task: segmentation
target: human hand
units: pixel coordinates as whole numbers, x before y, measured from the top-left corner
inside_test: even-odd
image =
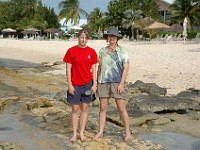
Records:
[[[124,84],[120,83],[119,83],[117,91],[117,93],[121,95],[124,91]]]
[[[91,91],[92,90],[95,95],[96,93],[97,87],[98,86],[94,85],[91,87]]]
[[[71,95],[74,95],[75,93],[75,89],[73,85],[68,85],[68,90]]]

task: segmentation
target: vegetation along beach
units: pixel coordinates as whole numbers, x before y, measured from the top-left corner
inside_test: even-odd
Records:
[[[145,0],[137,1],[109,0],[106,12],[102,12],[98,7],[87,13],[81,8],[78,0],[73,1],[65,0],[58,3],[60,11],[57,15],[52,8],[46,7],[41,1],[31,0],[13,0],[9,1],[0,1],[0,19],[0,34],[0,150],[55,150],[94,149],[105,150],[109,149],[134,150],[200,150],[200,144],[200,58],[200,25],[199,18],[200,4],[198,0],[174,0],[171,4],[163,0]],[[110,99],[106,120],[106,125],[103,138],[93,140],[93,136],[98,132],[99,104],[98,98],[90,104],[88,120],[85,133],[86,141],[82,143],[79,139],[73,144],[68,141],[72,133],[71,114],[71,106],[66,103],[66,92],[68,83],[66,77],[66,64],[62,61],[67,49],[77,44],[76,32],[85,27],[91,34],[91,38],[88,42],[88,46],[93,47],[98,54],[101,47],[107,44],[102,36],[111,25],[118,28],[123,37],[117,43],[126,47],[130,59],[128,74],[126,80],[126,89],[127,93],[126,106],[129,115],[132,140],[128,142],[123,142],[124,132],[123,124],[119,115],[114,101]],[[87,24],[79,25],[79,15],[87,15]],[[66,30],[63,30],[63,24],[58,23],[63,19],[67,22],[72,22],[72,26],[65,26]]]

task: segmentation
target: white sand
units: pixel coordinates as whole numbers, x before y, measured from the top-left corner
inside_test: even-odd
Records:
[[[169,95],[178,93],[189,88],[193,88],[200,89],[200,44],[196,44],[179,42],[175,42],[166,44],[162,44],[153,42],[151,44],[143,42],[134,42],[120,41],[119,44],[120,44],[128,49],[130,60],[130,67],[127,79],[127,81],[134,83],[137,79],[147,83],[153,82],[162,87],[166,87]],[[0,58],[16,59],[34,62],[37,63],[48,62],[52,63],[56,61],[62,61],[64,55],[67,49],[73,45],[77,44],[77,41],[32,41],[18,40],[0,39]],[[97,52],[102,47],[106,45],[105,40],[98,41],[94,40],[88,42],[88,45],[94,48]],[[61,65],[62,70],[50,72],[57,74],[65,74],[65,65]]]

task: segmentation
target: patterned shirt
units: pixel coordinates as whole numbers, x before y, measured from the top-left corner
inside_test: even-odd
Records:
[[[101,83],[111,83],[109,82],[119,83],[121,80],[123,69],[123,65],[127,63],[129,63],[129,57],[128,59],[127,49],[123,47],[119,46],[118,46],[115,51],[111,54],[108,51],[108,47],[103,47],[105,48],[100,49],[99,54],[99,65],[101,65],[101,72],[98,78],[98,82]]]

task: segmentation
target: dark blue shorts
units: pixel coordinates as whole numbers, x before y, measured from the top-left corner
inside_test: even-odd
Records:
[[[75,90],[75,94],[73,95],[70,94],[68,90],[67,91],[67,95],[66,99],[67,103],[72,104],[88,103],[89,103],[95,100],[96,98],[94,94],[88,96],[86,95],[85,94],[86,91],[91,89],[91,88],[93,84],[93,83],[91,80],[88,84],[81,86],[74,86]]]

